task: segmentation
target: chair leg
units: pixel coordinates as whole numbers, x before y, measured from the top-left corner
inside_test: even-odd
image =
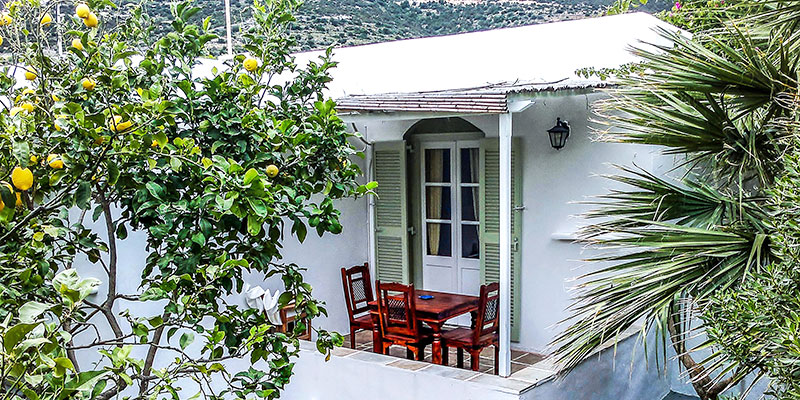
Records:
[[[416,356],[416,360],[419,361],[424,361],[424,347],[420,347],[417,349]]]
[[[449,365],[449,349],[444,345],[441,346],[442,360],[442,365]]]
[[[494,360],[494,374],[497,375],[499,374],[499,352],[500,348],[499,347],[499,343],[495,343],[494,346],[494,355],[495,353]]]
[[[409,348],[407,348],[407,359],[412,360],[414,360],[416,355],[416,352]]]
[[[352,326],[350,328],[350,335],[351,349],[355,349],[356,347],[356,336],[355,338],[356,328]]]
[[[480,366],[480,349],[476,350],[470,350],[471,362],[471,367],[473,371],[478,371]]]
[[[463,349],[460,347],[458,347],[457,350],[457,367],[459,368],[463,368],[463,358],[464,360]]]

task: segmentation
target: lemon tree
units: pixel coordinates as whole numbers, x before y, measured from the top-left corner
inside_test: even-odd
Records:
[[[9,3],[0,16],[3,62],[0,66],[0,192],[0,399],[129,398],[277,398],[290,377],[298,346],[297,337],[313,317],[326,313],[323,304],[314,299],[300,266],[281,263],[281,242],[287,234],[304,241],[310,229],[320,236],[343,231],[334,200],[368,194],[377,184],[358,185],[359,169],[350,159],[361,154],[350,144],[351,135],[337,116],[334,103],[321,94],[330,79],[330,53],[306,66],[295,65],[287,29],[298,3],[293,0],[273,0],[253,6],[255,25],[243,34],[245,53],[222,60],[205,60],[207,44],[217,39],[210,31],[209,19],[198,25],[189,22],[199,10],[186,3],[172,5],[172,31],[154,41],[148,18],[135,6],[109,12],[117,7],[108,0],[75,3],[20,0]],[[295,302],[299,312],[307,316],[292,333],[278,334],[263,314],[236,306],[246,273],[281,277],[285,291],[280,303]],[[133,233],[146,239],[146,253],[133,262],[141,271],[135,292],[123,292],[120,257]],[[342,340],[340,335],[317,329],[317,346],[323,353]],[[231,371],[232,359],[245,359],[248,369]],[[55,18],[57,5],[70,14]]]

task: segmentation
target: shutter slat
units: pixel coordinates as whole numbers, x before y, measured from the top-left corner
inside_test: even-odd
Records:
[[[499,177],[500,159],[498,139],[486,139],[482,142],[481,155],[481,162],[483,173],[481,177],[481,197],[484,201],[481,205],[481,262],[482,278],[484,283],[498,282],[500,277],[500,269],[499,256],[500,252],[499,239],[500,224]],[[519,260],[518,251],[512,251],[511,258],[511,312],[512,340],[518,340],[519,332],[519,312],[517,292],[518,288]],[[520,164],[518,160],[518,146],[514,145],[512,149],[512,206],[519,204],[521,185],[521,179]],[[512,240],[519,237],[519,212],[512,211]]]
[[[375,143],[374,160],[374,175],[378,185],[375,191],[377,195],[375,201],[375,226],[376,232],[375,243],[377,279],[389,282],[398,282],[409,283],[409,247],[407,226],[406,189],[406,169],[405,142]]]

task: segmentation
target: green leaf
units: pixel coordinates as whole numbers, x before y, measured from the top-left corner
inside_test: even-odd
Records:
[[[247,216],[247,229],[249,234],[253,236],[257,235],[261,232],[262,228],[263,222],[258,216],[252,214]]]
[[[298,240],[302,243],[305,239],[307,234],[307,230],[306,226],[300,219],[296,219],[293,224],[292,229],[292,230],[297,236]]]
[[[163,148],[167,143],[168,139],[165,133],[163,132],[159,132],[154,135],[154,139],[159,146]]]
[[[52,306],[50,305],[34,301],[30,301],[21,306],[19,310],[19,318],[21,322],[26,323],[33,323],[42,314]]]
[[[22,340],[25,336],[35,328],[39,324],[31,323],[21,323],[14,326],[8,330],[2,338],[4,347],[6,353],[10,353]]]
[[[89,206],[89,202],[91,198],[91,184],[87,181],[83,181],[78,184],[77,189],[75,193],[75,205],[81,209],[88,210]]]
[[[158,184],[154,182],[147,182],[145,186],[150,194],[154,197],[160,200],[164,200],[163,196],[164,194],[164,188]]]
[[[203,233],[201,232],[196,232],[191,238],[191,240],[201,246],[204,246],[206,243],[206,239]]]
[[[124,240],[128,237],[128,232],[126,226],[124,222],[121,221],[117,223],[116,234],[117,238],[120,240]]]
[[[179,344],[181,349],[184,350],[194,341],[194,333],[190,332],[186,332],[181,335],[181,336],[179,340]]]
[[[251,168],[246,171],[246,172],[244,176],[244,182],[243,180],[244,185],[249,185],[253,180],[259,176],[259,175],[258,171],[252,168]]]
[[[5,184],[0,184],[0,198],[3,202],[5,207],[4,206],[4,210],[9,209],[12,213],[16,204],[16,196]]]
[[[179,158],[175,157],[171,157],[170,160],[170,166],[173,170],[177,172],[180,171],[181,167],[182,167],[183,163]]]
[[[118,181],[120,175],[120,171],[116,163],[111,161],[110,160],[107,164],[108,174],[108,181],[109,185],[115,185]]]
[[[30,163],[30,143],[23,141],[14,141],[12,145],[13,147],[13,156],[17,159],[17,163],[23,166],[28,166]]]

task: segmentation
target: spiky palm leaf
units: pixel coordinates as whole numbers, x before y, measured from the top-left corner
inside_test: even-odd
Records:
[[[754,199],[743,206],[737,206],[737,201],[709,187],[681,187],[641,171],[627,176],[618,176],[613,179],[631,184],[640,190],[626,192],[618,191],[609,195],[612,200],[587,216],[594,218],[602,218],[615,214],[615,219],[588,226],[582,232],[583,240],[610,250],[622,250],[588,260],[611,265],[580,277],[576,300],[570,308],[572,317],[564,321],[573,323],[553,341],[559,345],[555,353],[556,359],[569,370],[605,342],[642,320],[649,326],[664,327],[677,299],[690,297],[695,301],[702,301],[713,292],[734,286],[754,268],[759,268],[768,261],[767,234],[754,232],[767,228],[761,222],[765,213]],[[676,220],[698,226],[694,227],[658,221],[657,219]]]
[[[755,13],[741,21],[747,23],[752,29],[753,37],[762,41],[768,41],[776,37],[781,38],[788,46],[790,52],[795,53],[800,52],[800,0],[765,0],[758,3],[764,8],[759,12]]]
[[[621,79],[620,88],[609,91],[612,98],[599,104],[603,122],[615,128],[600,137],[604,140],[665,146],[665,153],[686,155],[689,166],[695,163],[710,166],[717,178],[728,177],[720,182],[727,185],[756,178],[762,183],[768,183],[780,167],[776,162],[782,152],[783,134],[786,130],[778,121],[792,112],[790,104],[796,96],[799,55],[790,56],[785,45],[776,41],[773,52],[760,51],[741,30],[733,30],[727,40],[737,46],[719,40],[707,39],[702,43],[662,29],[661,35],[674,42],[674,46],[655,46],[655,50],[634,50],[645,60],[646,72]]]
[[[593,199],[583,203],[596,207],[583,215],[587,219],[604,219],[584,229],[584,239],[593,239],[603,234],[633,227],[647,226],[653,222],[669,222],[682,226],[710,229],[728,224],[732,221],[740,221],[762,232],[770,231],[768,215],[760,205],[766,200],[761,197],[752,197],[740,199],[693,179],[683,181],[681,185],[656,176],[642,169],[620,166],[615,166],[621,170],[620,174],[608,175],[604,177],[625,185],[627,190],[613,189],[607,194],[597,196]],[[617,219],[608,217],[621,217]]]

